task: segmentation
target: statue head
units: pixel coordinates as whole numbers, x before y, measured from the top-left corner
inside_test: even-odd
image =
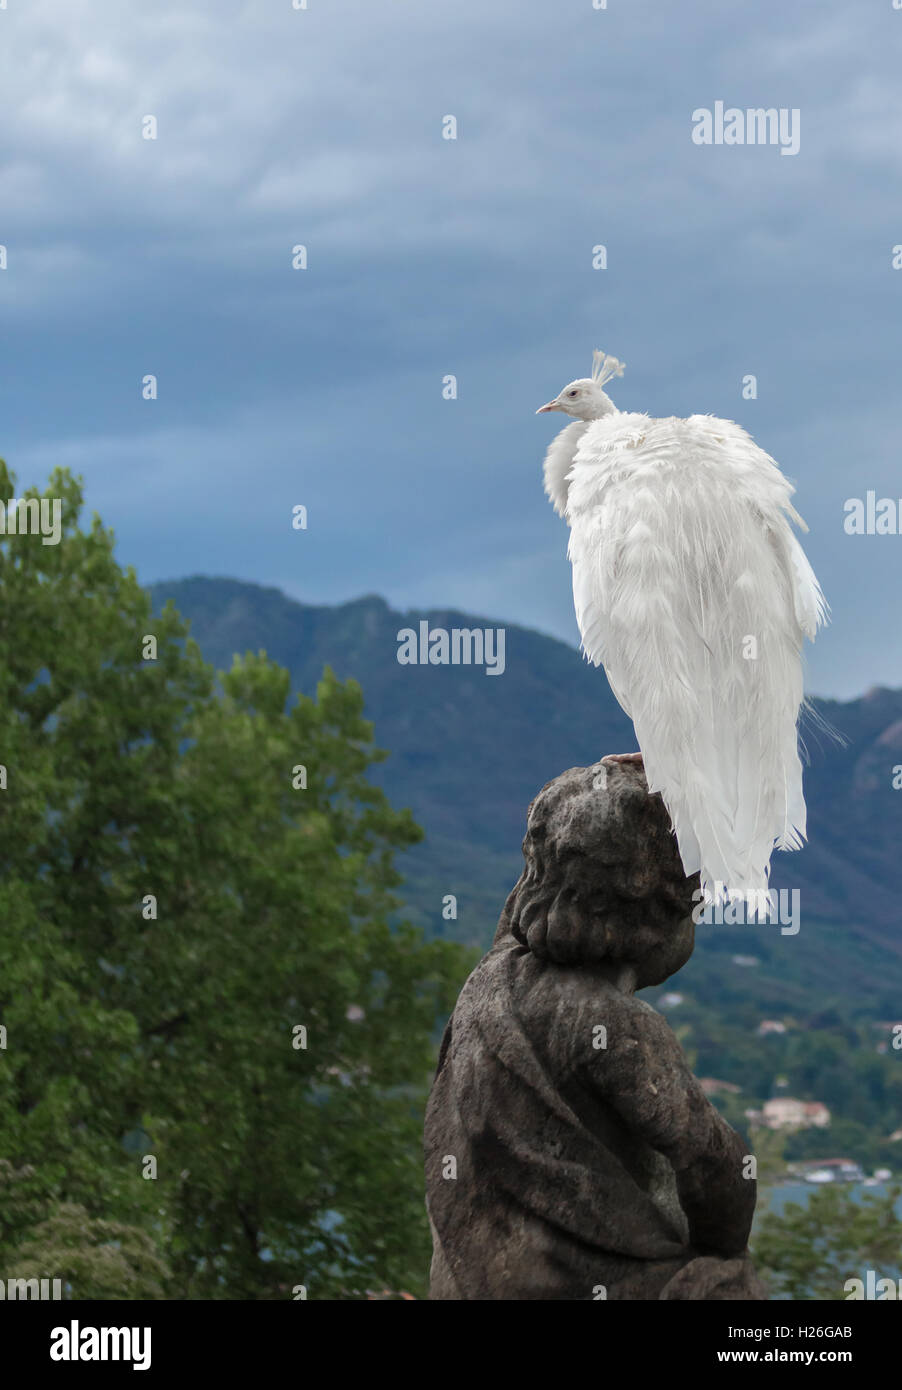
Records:
[[[660,984],[687,963],[694,947],[693,893],[699,886],[699,876],[686,877],[662,797],[649,794],[641,764],[599,764],[586,768],[574,768],[545,786],[530,806],[523,850],[526,866],[506,905],[502,924],[536,956],[561,964],[632,967],[638,989]]]

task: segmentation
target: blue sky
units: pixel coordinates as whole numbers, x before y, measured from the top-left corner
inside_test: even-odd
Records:
[[[286,0],[9,0],[0,14],[0,233],[9,264],[0,274],[0,449],[23,485],[42,481],[57,462],[85,476],[87,501],[117,533],[117,555],[146,582],[204,572],[276,585],[305,602],[336,602],[377,591],[401,608],[454,607],[539,628],[576,642],[564,529],[542,495],[541,456],[560,419],[532,413],[570,378],[587,374],[594,346],[621,356],[628,369],[611,393],[619,406],[662,414],[714,413],[740,421],[798,485],[797,505],[812,529],[805,545],[833,607],[834,622],[809,653],[811,691],[850,696],[876,684],[902,685],[902,536],[846,536],[843,502],[868,490],[902,498],[898,415],[902,273],[892,268],[892,247],[902,242],[902,14],[890,0],[614,1],[596,11],[589,0],[312,0],[299,12]],[[727,106],[799,108],[801,150],[788,158],[775,146],[697,146],[691,139],[693,110]],[[308,507],[308,530],[291,530],[293,505]],[[158,376],[159,399],[142,400],[144,374]],[[142,140],[142,117],[157,116],[158,139]],[[308,269],[292,269],[291,248],[308,247]],[[757,375],[758,400],[742,400],[741,381]],[[607,246],[608,269],[592,269],[593,245]],[[442,399],[442,378],[458,377],[458,400]],[[446,114],[458,119],[457,141],[441,138]]]

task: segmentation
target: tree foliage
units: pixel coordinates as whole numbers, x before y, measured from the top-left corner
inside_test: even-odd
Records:
[[[813,1191],[806,1205],[789,1201],[780,1213],[770,1211],[762,1218],[753,1242],[753,1255],[768,1284],[771,1297],[784,1296],[793,1299],[844,1300],[848,1295],[843,1286],[849,1278],[860,1278],[867,1267],[874,1270],[878,1277],[897,1278],[902,1264],[902,1224],[895,1212],[902,1197],[902,1187],[894,1186],[885,1193],[867,1192],[858,1197],[847,1186],[836,1184]]]
[[[80,531],[81,485],[57,470],[44,496],[62,499],[63,539],[45,546],[38,536],[7,536],[0,551],[0,760],[7,773],[0,799],[0,1022],[7,1036],[0,1058],[0,1151],[14,1176],[0,1220],[0,1257],[6,1267],[33,1266],[36,1250],[70,1249],[82,1230],[86,1257],[69,1265],[74,1297],[108,1297],[115,1264],[98,1271],[98,1233],[132,1230],[123,1248],[138,1255],[148,1239],[155,1253],[144,1284],[178,1298],[284,1298],[303,1284],[309,1297],[360,1296],[368,1287],[422,1288],[429,1259],[420,1156],[421,1111],[437,1016],[448,1011],[468,962],[457,946],[432,942],[399,921],[393,855],[421,837],[408,812],[394,810],[366,773],[384,754],[374,748],[359,686],[325,673],[314,698],[290,699],[288,674],[261,654],[248,654],[217,678],[171,605],[156,616],[134,573],[116,564],[111,533],[97,519]],[[0,464],[0,496],[14,497],[14,481]]]

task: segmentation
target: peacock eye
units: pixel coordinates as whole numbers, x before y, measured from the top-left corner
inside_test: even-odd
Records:
[[[571,390],[568,394],[569,397],[575,397],[579,394],[577,390]]]

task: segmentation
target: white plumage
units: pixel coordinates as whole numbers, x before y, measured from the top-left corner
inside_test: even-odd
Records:
[[[603,664],[615,697],[633,721],[650,790],[660,792],[671,817],[686,874],[699,871],[707,896],[765,891],[772,850],[800,848],[807,832],[797,725],[803,695],[801,647],[828,615],[824,596],[790,523],[808,530],[790,502],[794,490],[773,460],[734,422],[703,415],[660,419],[617,410],[601,387],[623,364],[596,352],[592,378],[573,382],[537,414],[556,409],[577,417],[552,442],[545,460],[545,490],[571,529],[569,549],[576,614],[585,654],[595,665]]]

